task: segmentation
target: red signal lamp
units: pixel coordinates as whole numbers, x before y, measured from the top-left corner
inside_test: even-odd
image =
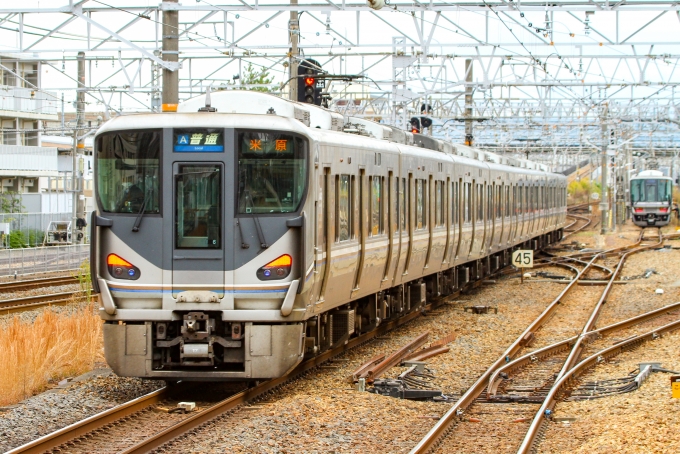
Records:
[[[315,84],[315,78],[311,77],[306,77],[304,80],[306,85],[309,86],[311,86]]]

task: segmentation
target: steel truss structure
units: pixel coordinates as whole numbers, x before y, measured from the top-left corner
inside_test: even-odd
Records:
[[[36,2],[14,7],[0,7],[0,54],[42,62],[41,86],[75,100],[76,90],[76,60],[78,52],[85,52],[87,77],[79,90],[86,92],[89,110],[131,111],[160,109],[161,70],[178,71],[181,100],[204,92],[208,85],[215,89],[259,88],[286,95],[289,87],[290,34],[297,34],[303,55],[317,60],[331,74],[348,76],[345,81],[334,81],[329,88],[331,107],[344,113],[402,125],[428,104],[436,121],[432,132],[462,142],[466,122],[472,129],[476,145],[495,150],[517,153],[541,153],[578,155],[598,150],[606,142],[611,149],[635,149],[672,156],[678,153],[680,105],[675,92],[680,81],[680,5],[675,1],[647,0],[628,1],[566,0],[547,2],[508,0],[392,1],[377,11],[367,1],[191,0],[180,3],[169,1],[143,6],[128,0],[57,0]],[[167,61],[162,54],[163,12],[179,12],[179,62]],[[243,79],[249,71],[273,77],[255,85]],[[298,11],[299,29],[290,26],[290,11]],[[0,71],[13,71],[2,57]]]

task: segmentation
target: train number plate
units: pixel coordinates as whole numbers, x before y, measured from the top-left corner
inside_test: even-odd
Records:
[[[515,267],[520,268],[533,268],[533,250],[518,250],[513,252],[512,257],[512,263]]]

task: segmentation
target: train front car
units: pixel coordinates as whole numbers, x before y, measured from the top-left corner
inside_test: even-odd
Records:
[[[99,130],[95,143],[96,211],[91,222],[93,236],[92,277],[101,296],[106,361],[118,375],[173,380],[247,380],[282,376],[302,360],[304,342],[303,311],[293,307],[305,271],[300,259],[305,242],[301,240],[305,226],[304,209],[307,198],[310,143],[299,120],[273,115],[240,115],[199,112],[189,113],[132,115],[115,118]]]
[[[672,206],[672,179],[668,177],[663,176],[662,172],[653,170],[641,171],[637,176],[630,180],[630,202],[632,218],[634,224],[642,227],[654,226],[658,227],[667,225],[670,221]]]

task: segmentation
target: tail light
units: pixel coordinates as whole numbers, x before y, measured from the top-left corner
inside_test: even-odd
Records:
[[[256,276],[261,280],[272,280],[283,279],[289,275],[292,267],[292,258],[289,254],[284,254],[257,270]]]
[[[637,213],[643,213],[644,211],[644,209],[642,208],[634,208],[634,212]]]
[[[662,213],[666,213],[670,210],[666,207],[661,207],[663,208],[659,208],[659,211]]]
[[[137,280],[140,276],[140,271],[138,268],[116,254],[109,254],[107,258],[107,264],[110,275],[115,278],[118,279]]]

